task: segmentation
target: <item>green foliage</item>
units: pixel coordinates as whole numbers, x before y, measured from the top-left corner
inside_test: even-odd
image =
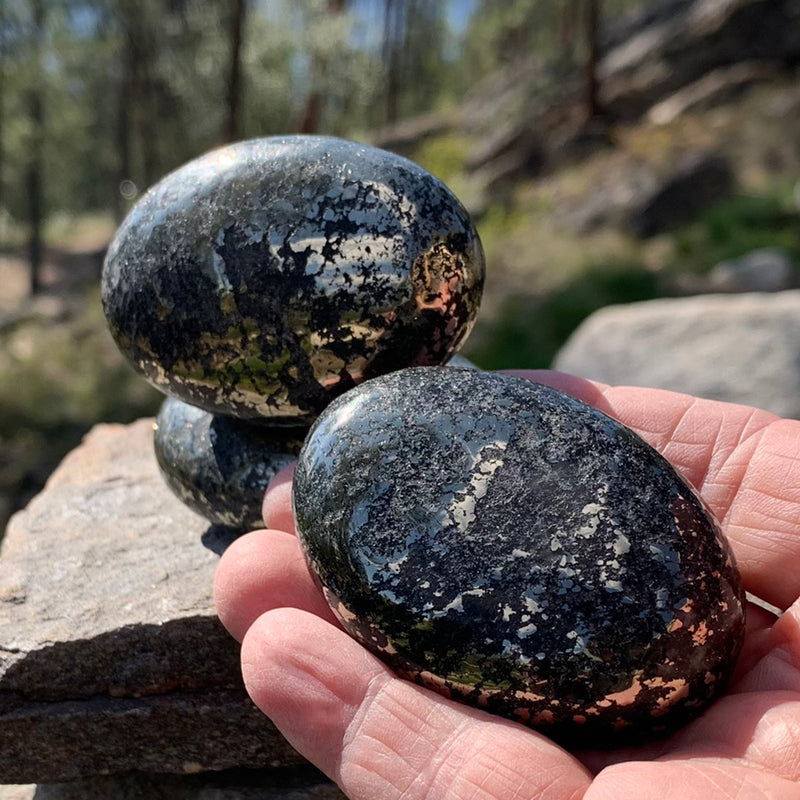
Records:
[[[41,0],[46,11],[40,49],[32,17],[33,0],[5,0],[0,6],[0,205],[19,221],[27,216],[26,174],[32,132],[30,97],[39,94],[44,106],[44,212],[111,209],[119,219],[136,196],[171,169],[221,143],[230,100],[228,82],[233,46],[230,34],[233,4],[175,0]],[[541,61],[572,69],[581,57],[580,17],[585,0],[478,0],[459,36],[449,29],[454,17],[472,7],[455,1],[391,0],[368,4],[347,0],[247,0],[244,33],[239,131],[244,138],[292,132],[311,116],[314,131],[351,136],[458,101],[476,83],[506,61],[534,53]],[[422,153],[443,172],[456,174],[457,163],[446,153]],[[642,0],[604,0],[602,7],[608,15],[639,4]]]
[[[386,9],[381,70],[383,78],[380,90],[386,109],[386,121],[391,123],[429,110],[435,106],[450,86],[447,79],[449,75],[447,59],[448,31],[445,15],[446,4],[427,0],[384,0]]]
[[[424,140],[416,149],[412,155],[412,159],[428,171],[446,183],[458,180],[462,176],[465,163],[473,145],[469,138],[457,133],[449,133]]]
[[[767,247],[778,247],[784,249],[800,264],[800,242],[797,211],[793,204],[790,187],[780,187],[770,192],[759,194],[743,194],[715,204],[700,214],[696,220],[675,234],[675,260],[669,267],[674,271],[703,272],[721,261],[736,258],[752,250]]]
[[[468,86],[502,65],[522,58],[535,56],[540,63],[546,64],[553,77],[568,75],[584,57],[587,45],[585,23],[588,0],[479,0],[465,33],[459,68],[460,77]],[[614,19],[643,5],[643,0],[598,0],[601,34],[604,19]]]
[[[35,316],[0,333],[0,425],[0,437],[11,437],[21,428],[38,429],[51,431],[79,429],[85,430],[97,420],[128,421],[154,411],[159,395],[125,363],[108,333],[100,310],[98,293],[93,291],[85,309],[67,323]]]
[[[11,0],[0,9],[0,205],[19,221],[27,217],[26,169],[31,131],[28,100],[34,91],[43,98],[46,133],[44,144],[45,212],[67,210],[73,213],[112,208],[119,217],[139,194],[170,170],[221,143],[228,103],[230,3],[146,0],[77,0],[69,3],[47,0],[41,60],[34,59],[29,2]],[[372,114],[382,81],[379,54],[355,42],[353,14],[329,14],[326,0],[270,0],[269,4],[250,0],[242,56],[243,72],[240,128],[242,139],[294,131],[309,92],[319,92],[325,100],[319,125],[327,132],[347,134],[368,118],[368,126],[377,121]],[[126,198],[119,193],[124,180]]]
[[[514,296],[505,301],[489,333],[478,346],[465,348],[465,354],[485,369],[520,368],[547,368],[557,351],[580,323],[593,312],[606,305],[653,299],[662,293],[657,277],[639,264],[589,265],[582,274],[542,295]]]
[[[579,324],[591,313],[606,305],[642,301],[670,294],[677,280],[687,273],[703,274],[719,262],[737,258],[757,248],[776,247],[786,251],[800,267],[800,239],[791,186],[780,184],[761,194],[743,194],[714,204],[700,214],[696,220],[666,237],[663,244],[669,255],[661,262],[658,274],[642,266],[643,261],[618,259],[578,265],[571,268],[572,277],[558,281],[554,287],[525,295],[515,294],[505,300],[491,325],[465,347],[465,354],[481,366],[492,369],[519,367],[531,368],[548,367],[558,350]],[[534,216],[524,216],[519,209],[504,210],[494,207],[480,225],[487,252],[496,258],[503,256],[502,241],[519,241],[523,230],[535,228]],[[644,260],[647,249],[645,242],[631,243]]]

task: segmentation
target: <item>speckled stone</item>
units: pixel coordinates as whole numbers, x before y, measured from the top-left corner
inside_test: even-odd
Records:
[[[173,398],[167,398],[160,409],[155,426],[154,445],[159,468],[167,484],[182,501],[213,523],[243,530],[263,527],[261,511],[263,497],[268,483],[277,472],[296,458],[308,428],[270,427],[250,424],[240,420],[213,414]]]
[[[109,248],[102,277],[103,306],[112,334],[124,354],[144,376],[166,393],[213,412],[248,418],[310,423],[329,401],[361,380],[407,366],[444,363],[466,337],[473,324],[483,286],[484,264],[480,241],[465,209],[442,183],[412,162],[378,149],[334,138],[293,136],[250,141],[218,149],[173,172],[152,188],[130,212]]]
[[[450,697],[529,724],[561,741],[608,745],[661,733],[697,715],[723,688],[734,667],[744,634],[743,589],[729,546],[702,503],[670,464],[625,426],[567,395],[517,378],[470,370],[417,368],[374,379],[335,401],[319,418],[302,448],[294,483],[294,503],[298,532],[312,571],[345,628],[402,675]]]

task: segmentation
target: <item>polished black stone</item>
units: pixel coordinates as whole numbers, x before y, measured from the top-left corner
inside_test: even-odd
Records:
[[[560,740],[604,745],[661,733],[695,716],[722,690],[734,667],[744,634],[743,589],[729,546],[702,503],[669,463],[626,427],[572,397],[521,379],[473,370],[417,368],[371,380],[336,400],[316,421],[301,451],[294,483],[294,505],[298,532],[312,571],[345,628],[401,674],[446,695],[529,724]]]
[[[101,299],[114,340],[135,367],[164,392],[217,413],[289,423],[310,423],[331,399],[366,378],[411,365],[444,363],[470,331],[480,300],[484,276],[483,251],[466,210],[441,182],[411,162],[382,150],[334,138],[293,136],[245,142],[216,150],[165,177],[140,200],[123,223],[109,248],[103,272]]]
[[[263,527],[261,511],[263,497],[268,483],[277,472],[295,459],[307,432],[306,428],[269,428],[210,413],[173,398],[167,398],[159,411],[154,436],[155,451],[160,470],[167,484],[183,502],[215,524],[243,530]]]

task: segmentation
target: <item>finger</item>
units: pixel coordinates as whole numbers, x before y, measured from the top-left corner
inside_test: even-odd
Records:
[[[679,798],[683,800],[742,800],[746,798],[780,798],[784,800],[800,800],[800,785],[789,779],[755,768],[721,759],[709,758],[693,758],[658,762],[629,762],[612,766],[600,773],[582,800],[662,800],[666,798]]]
[[[296,463],[294,462],[279,471],[271,480],[266,491],[262,507],[262,514],[266,527],[294,533],[295,531],[291,497],[292,484]]]
[[[296,537],[283,531],[262,530],[250,533],[235,540],[222,555],[215,575],[214,596],[218,615],[226,629],[240,642],[248,629],[257,618],[270,609],[286,606],[306,610],[334,623],[333,615],[309,574]]]
[[[746,630],[743,646],[736,664],[736,669],[731,680],[731,691],[750,691],[746,686],[751,680],[751,673],[758,664],[774,646],[773,628],[778,618],[772,611],[762,607],[753,602],[748,602],[746,608]]]
[[[763,656],[753,663],[751,668],[734,687],[736,691],[750,692],[763,691],[774,691],[793,692],[800,700],[800,600],[798,600],[770,627],[758,636],[756,651],[760,650]]]
[[[744,406],[708,400],[660,390],[635,387],[609,387],[557,373],[541,371],[516,374],[565,390],[604,411],[631,428],[668,459],[695,486],[718,519],[731,542],[748,590],[781,609],[787,609],[800,594],[800,521],[800,421],[781,419],[770,413]]]
[[[666,740],[658,740],[642,745],[613,750],[599,750],[580,754],[581,759],[590,770],[599,774],[608,766],[635,761],[675,760],[685,758],[710,758],[733,762],[738,761],[743,764],[772,772],[792,780],[800,779],[797,720],[800,712],[800,694],[787,688],[726,695],[718,700],[705,714]]]
[[[590,774],[574,759],[550,741],[519,726],[453,702],[393,676],[386,667],[342,631],[309,614],[291,609],[279,609],[265,614],[249,629],[242,648],[243,675],[254,702],[273,720],[292,745],[335,780],[351,800],[424,800],[505,800],[512,797],[533,797],[549,800],[580,797],[589,785]]]

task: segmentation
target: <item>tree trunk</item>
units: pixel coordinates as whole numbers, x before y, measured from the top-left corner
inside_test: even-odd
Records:
[[[122,34],[121,75],[118,89],[115,132],[116,148],[116,184],[114,188],[114,212],[118,225],[123,219],[126,212],[126,199],[123,194],[124,182],[133,180],[131,148],[131,120],[130,107],[135,95],[136,71],[135,63],[136,55],[132,39],[126,27]]]
[[[43,192],[44,108],[43,92],[44,94],[43,47],[45,24],[45,13],[44,0],[32,0],[32,43],[33,77],[28,99],[29,114],[31,127],[30,147],[28,165],[26,172],[30,234],[29,242],[30,294],[35,295],[41,288],[40,277],[42,258]]]
[[[222,139],[227,142],[235,141],[241,138],[241,127],[240,123],[242,88],[242,50],[244,27],[247,13],[246,0],[234,0],[231,17],[230,38],[230,52],[229,71],[227,85],[227,115]]]
[[[324,97],[321,84],[326,71],[325,59],[317,53],[313,53],[311,58],[310,81],[309,95],[305,106],[300,116],[300,122],[297,127],[299,132],[305,134],[318,133],[324,104]],[[347,0],[328,0],[327,13],[332,16],[342,13],[346,7]]]
[[[601,0],[585,0],[585,25],[586,47],[585,78],[585,108],[586,124],[591,123],[601,112],[599,97],[598,63],[599,57],[599,34],[601,13],[600,6]]]
[[[383,58],[385,74],[385,122],[390,125],[397,121],[399,114],[400,72],[401,38],[403,30],[403,11],[402,4],[396,0],[385,0],[385,8],[383,42]]]
[[[562,50],[569,53],[571,57],[574,57],[575,43],[577,37],[575,31],[576,27],[576,19],[579,15],[580,9],[574,2],[569,2],[564,4],[559,15],[558,22],[558,32],[559,42]]]
[[[5,183],[4,179],[5,173],[4,125],[5,121],[4,112],[5,78],[7,36],[6,26],[8,21],[6,17],[4,4],[0,1],[0,210],[3,206]]]
[[[128,122],[127,146],[124,138],[126,134],[117,131],[118,147],[129,146],[129,154],[125,157],[120,150],[120,167],[127,157],[130,161],[130,170],[136,177],[128,175],[136,183],[139,190],[146,190],[159,176],[160,168],[158,156],[159,140],[159,130],[157,119],[159,109],[153,74],[154,51],[155,45],[146,15],[146,7],[137,0],[123,0],[120,4],[121,13],[120,20],[126,52],[123,57],[123,82],[122,91],[128,93],[119,100],[123,103],[127,100],[127,109],[118,109],[118,125]]]
[[[158,102],[151,73],[150,60],[153,56],[147,51],[143,58],[147,59],[144,74],[139,77],[140,83],[139,87],[141,102],[138,109],[139,113],[139,125],[143,175],[143,189],[147,189],[157,181],[162,171],[158,150],[159,141],[158,110]]]

